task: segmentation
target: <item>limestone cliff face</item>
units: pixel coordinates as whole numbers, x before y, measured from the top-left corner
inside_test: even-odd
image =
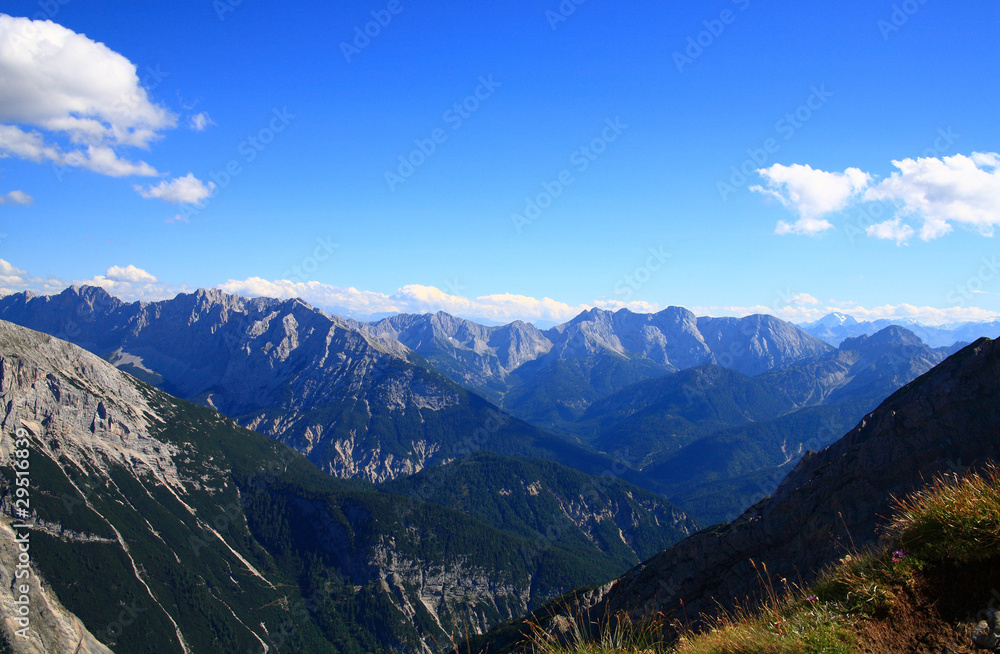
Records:
[[[208,405],[256,430],[298,449],[332,474],[377,482],[414,472],[441,461],[443,437],[431,446],[432,437],[448,409],[469,409],[462,390],[445,378],[408,362],[411,352],[397,341],[375,339],[298,300],[248,299],[214,290],[201,290],[163,302],[127,304],[94,287],[72,288],[52,297],[35,297],[25,293],[0,299],[0,317],[69,340],[108,360],[120,368],[179,397]],[[484,414],[468,416],[470,430],[486,421]],[[413,426],[401,434],[390,424],[399,420]],[[466,425],[452,425],[450,431],[459,433]],[[452,433],[454,441],[464,434]]]
[[[0,321],[0,466],[10,465],[14,452],[14,436],[20,427],[38,435],[53,430],[48,446],[64,465],[94,476],[107,475],[110,465],[127,465],[137,476],[175,492],[186,492],[173,460],[178,449],[149,436],[148,429],[153,411],[128,377],[97,358],[71,345]],[[47,579],[36,566],[30,570],[30,638],[14,637],[14,581],[12,576],[18,553],[10,506],[5,506],[0,521],[0,598],[8,639],[16,652],[53,654],[102,653],[110,652],[78,618],[63,606]],[[62,529],[60,525],[33,517],[15,522],[29,524],[28,534],[45,532],[66,542],[99,543],[121,548],[128,557],[128,546],[118,533],[112,538]],[[46,493],[39,470],[31,478],[30,492],[37,495]]]
[[[731,523],[719,529],[698,533],[644,562],[613,583],[583,598],[577,609],[589,609],[595,618],[623,609],[638,614],[654,610],[671,616],[685,610],[688,617],[715,612],[718,606],[731,606],[734,600],[757,596],[763,563],[773,578],[808,579],[823,566],[840,558],[853,546],[863,547],[879,539],[878,527],[890,512],[891,499],[913,491],[933,475],[953,472],[1000,458],[1000,341],[981,340],[956,354],[894,394],[841,439],[819,453],[809,453],[785,479],[773,496],[760,502]]]

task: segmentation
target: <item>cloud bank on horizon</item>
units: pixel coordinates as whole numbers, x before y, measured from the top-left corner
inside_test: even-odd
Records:
[[[512,293],[501,293],[471,298],[449,293],[434,286],[415,284],[406,285],[391,294],[335,286],[315,281],[268,280],[252,277],[244,280],[229,280],[213,287],[229,293],[246,297],[299,298],[318,308],[345,317],[363,320],[401,313],[414,314],[443,312],[480,322],[504,324],[519,320],[546,325],[563,323],[592,308],[614,311],[626,309],[636,313],[654,313],[665,309],[667,305],[637,301],[597,300],[589,303],[571,304],[548,298],[540,299]],[[781,294],[773,306],[687,306],[699,316],[743,316],[755,314],[769,314],[797,324],[812,322],[834,312],[853,316],[858,322],[885,319],[916,321],[929,326],[999,320],[1000,313],[975,307],[957,306],[943,309],[909,304],[885,305],[868,308],[849,301],[821,301],[808,293]],[[133,265],[111,267],[103,275],[77,280],[36,277],[0,258],[0,296],[26,290],[45,295],[57,294],[72,285],[98,286],[125,301],[153,301],[167,299],[196,289],[164,283],[154,275]]]
[[[856,203],[888,202],[897,214],[893,218],[865,227],[867,235],[874,238],[892,240],[903,245],[916,235],[926,242],[941,237],[953,231],[955,224],[991,237],[1000,222],[1000,154],[974,152],[970,155],[910,158],[891,162],[897,170],[888,177],[877,181],[872,175],[857,168],[849,168],[842,172],[828,172],[800,164],[786,165],[776,164],[758,171],[767,184],[752,186],[750,190],[776,199],[800,217],[794,222],[779,221],[775,230],[777,234],[815,235],[834,228],[826,217]]]

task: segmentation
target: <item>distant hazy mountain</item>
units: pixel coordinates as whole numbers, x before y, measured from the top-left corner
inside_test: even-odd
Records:
[[[492,399],[500,399],[506,388],[506,379],[514,369],[547,353],[553,345],[542,332],[529,323],[518,321],[500,327],[486,326],[440,312],[426,315],[400,314],[370,323],[348,321],[350,325],[384,343],[400,342],[426,359],[438,369],[462,385],[475,390]]]
[[[161,302],[125,304],[97,287],[70,288],[58,295],[38,297],[22,292],[0,298],[0,318],[65,338],[179,397],[211,406],[253,429],[294,447],[327,472],[338,476],[380,481],[414,473],[485,448],[500,454],[549,458],[597,474],[611,466],[611,459],[582,450],[504,413],[433,369],[411,363],[412,352],[395,340],[374,338],[297,300],[249,299],[204,289]]]
[[[486,395],[509,411],[536,424],[557,428],[579,417],[592,402],[635,382],[711,362],[752,376],[832,351],[831,347],[783,321],[770,316],[751,316],[744,318],[699,318],[685,308],[671,307],[655,314],[638,314],[624,309],[614,312],[597,309],[585,311],[567,323],[542,331],[520,321],[501,327],[487,327],[441,313],[430,315],[400,315],[373,323],[350,323],[382,343],[394,339],[417,353],[454,380]]]
[[[673,501],[705,524],[731,519],[748,506],[767,495],[807,451],[823,449],[890,394],[944,360],[949,350],[928,348],[913,333],[893,325],[872,336],[863,336],[845,340],[839,349],[790,367],[751,377],[710,364],[632,385],[594,403],[574,426],[577,432],[599,450],[615,447],[629,451],[645,476]]]
[[[125,303],[96,288],[86,286],[43,298],[20,292],[0,299],[0,318],[66,338],[168,392],[214,408],[257,431],[294,447],[331,475],[380,482],[405,476],[485,450],[502,455],[550,459],[589,474],[600,474],[626,455],[625,479],[669,496],[702,521],[729,516],[764,494],[805,450],[827,444],[836,430],[803,436],[802,427],[824,420],[852,420],[941,358],[908,332],[886,330],[868,340],[850,340],[837,350],[776,317],[701,318],[676,306],[654,314],[592,309],[545,332],[523,322],[487,327],[445,314],[393,316],[373,323],[359,323],[327,315],[298,300],[248,299],[215,291],[200,291],[157,303]],[[697,451],[696,440],[715,435],[734,444],[729,451],[677,470],[680,461]],[[475,390],[536,427],[510,416],[466,388]],[[794,411],[818,405],[838,408],[795,416]],[[537,427],[559,429],[562,439]]]
[[[692,522],[662,499],[624,483],[594,478],[545,462],[508,463],[494,472],[517,471],[500,484],[478,488],[477,507],[421,491],[425,483],[451,492],[471,487],[462,470],[414,478],[421,483],[409,497],[388,494],[362,481],[333,479],[291,449],[204,408],[168,396],[74,345],[0,320],[0,575],[0,605],[13,608],[18,551],[13,527],[16,452],[28,450],[29,509],[14,522],[28,524],[31,564],[30,644],[6,635],[22,651],[68,654],[147,651],[166,652],[421,652],[483,631],[575,586],[609,579],[654,548],[665,547],[693,530]],[[488,506],[514,509],[520,521],[511,529],[491,517]],[[556,518],[565,510],[578,531],[575,539]],[[568,536],[543,541],[546,528],[553,524]],[[477,470],[489,460],[481,457],[469,463]],[[437,498],[461,511],[425,501]],[[521,514],[519,501],[532,506]]]
[[[891,325],[903,326],[914,333],[930,347],[949,347],[957,343],[965,345],[982,337],[1000,337],[1000,321],[986,322],[970,322],[947,326],[928,326],[912,320],[888,320],[884,319],[860,322],[851,316],[834,312],[814,322],[797,325],[800,329],[821,340],[835,346],[839,346],[841,342],[847,338],[873,334]]]

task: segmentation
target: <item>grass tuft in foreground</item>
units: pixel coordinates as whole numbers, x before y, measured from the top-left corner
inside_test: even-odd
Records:
[[[950,476],[936,479],[926,488],[895,502],[895,516],[889,526],[890,532],[906,551],[919,558],[931,562],[976,563],[995,556],[1000,549],[1000,474],[996,467],[991,466],[983,473],[971,473],[962,477]]]
[[[740,608],[722,614],[697,632],[657,619],[635,623],[625,615],[611,617],[596,640],[588,638],[589,631],[580,620],[566,622],[560,639],[534,624],[524,648],[533,654],[845,654],[856,651],[861,641],[860,624],[884,621],[891,626],[891,613],[899,598],[913,592],[936,566],[970,565],[996,559],[1000,550],[1000,473],[993,465],[983,471],[937,478],[921,490],[894,502],[894,515],[887,528],[892,546],[848,555],[822,573],[811,586],[802,590],[786,583],[782,589],[775,590],[765,567],[761,575],[766,590],[764,604],[755,610]],[[679,634],[669,641],[666,634]]]

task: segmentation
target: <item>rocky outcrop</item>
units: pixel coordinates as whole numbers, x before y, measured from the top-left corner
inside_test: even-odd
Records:
[[[395,340],[432,361],[447,356],[466,365],[463,380],[469,386],[487,386],[490,379],[504,380],[511,371],[549,351],[553,345],[542,332],[529,323],[518,321],[502,326],[486,326],[441,312],[423,315],[401,314],[371,323],[348,321],[351,325],[382,342]]]
[[[185,493],[185,485],[175,463],[178,449],[147,434],[155,412],[131,379],[98,358],[62,341],[0,321],[0,466],[12,465],[17,431],[38,435],[50,433],[48,444],[54,458],[93,479],[109,478],[111,465],[125,466],[137,476],[172,493]],[[29,581],[30,608],[28,638],[15,637],[16,626],[13,617],[5,618],[8,640],[16,652],[73,653],[102,653],[110,652],[58,598],[39,569],[32,567]],[[11,576],[18,553],[10,510],[0,517],[0,601],[6,616],[14,616],[15,584]],[[29,527],[18,532],[47,533],[72,542],[104,543],[121,548],[128,557],[128,544],[115,532],[117,539],[77,533],[32,515],[16,521]],[[30,487],[32,493],[46,493],[37,474]],[[144,583],[137,568],[134,574]]]

